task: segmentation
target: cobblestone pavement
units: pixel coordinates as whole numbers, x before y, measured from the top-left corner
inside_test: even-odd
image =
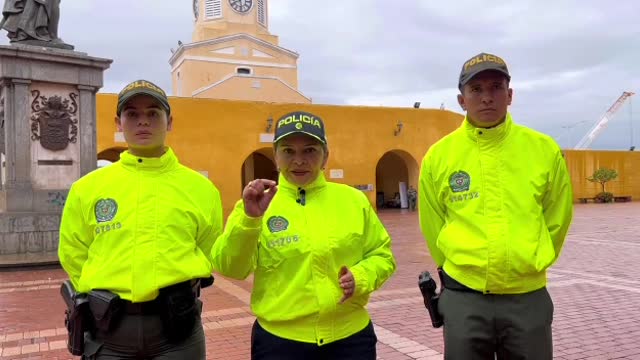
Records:
[[[549,290],[555,302],[554,335],[554,358],[560,360],[587,359],[640,359],[640,279],[637,275],[640,271],[640,203],[576,205],[576,215],[561,258],[549,273]],[[417,275],[424,270],[434,271],[434,266],[427,254],[426,247],[419,230],[416,213],[382,211],[380,215],[393,238],[393,248],[399,264],[397,273],[383,288],[372,296],[369,306],[379,340],[378,357],[385,360],[414,359],[442,359],[442,329],[432,329],[417,286]],[[59,285],[66,275],[60,268],[39,270],[0,271],[0,359],[73,359],[66,350],[63,322],[64,305],[59,295]],[[254,319],[248,307],[251,280],[234,281],[218,276],[214,287],[205,289],[203,299],[205,306],[203,321],[206,331],[208,359],[249,359],[250,328]]]

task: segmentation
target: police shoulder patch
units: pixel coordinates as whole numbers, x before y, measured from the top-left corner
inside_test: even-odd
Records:
[[[118,206],[114,199],[109,198],[107,199],[101,199],[96,203],[95,208],[95,216],[98,223],[107,222],[113,220],[117,212]]]
[[[271,232],[274,233],[286,230],[287,229],[289,224],[287,220],[283,217],[279,216],[273,216],[268,219],[267,224],[268,227]]]
[[[469,174],[464,171],[460,170],[450,175],[449,179],[449,183],[450,187],[453,192],[462,192],[469,191],[471,179]]]

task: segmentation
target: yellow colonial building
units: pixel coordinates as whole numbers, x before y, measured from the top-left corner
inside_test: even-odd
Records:
[[[225,211],[229,211],[240,197],[243,186],[253,178],[267,178],[276,179],[277,173],[273,158],[272,138],[275,121],[288,112],[296,110],[308,111],[321,117],[325,121],[330,154],[325,174],[328,180],[349,184],[362,189],[374,204],[391,206],[397,194],[403,193],[402,200],[406,205],[403,189],[410,185],[416,186],[421,158],[430,145],[457,127],[462,119],[462,115],[447,111],[424,109],[317,105],[307,104],[275,103],[170,97],[174,122],[167,142],[175,151],[181,162],[208,177],[221,191]],[[117,132],[114,120],[117,98],[116,94],[99,94],[97,100],[98,159],[117,162],[120,152],[126,148],[122,134]]]
[[[243,185],[255,178],[277,178],[272,147],[274,121],[280,116],[295,110],[309,111],[323,118],[326,124],[330,155],[325,174],[328,180],[348,184],[362,189],[376,207],[397,206],[394,200],[408,185],[417,186],[420,163],[428,148],[438,140],[459,126],[463,118],[461,114],[443,110],[427,109],[275,103],[170,97],[170,102],[175,122],[167,140],[183,163],[207,176],[221,191],[225,213],[229,213],[234,203],[240,198]],[[565,156],[572,179],[575,198],[592,197],[599,192],[599,185],[586,180],[598,167],[610,167],[618,170],[619,178],[607,184],[607,189],[617,195],[628,195],[640,200],[640,152],[620,151],[578,151],[566,150]],[[120,152],[126,148],[122,134],[118,133],[114,122],[117,94],[99,94],[97,100],[98,159],[117,161]],[[401,205],[407,205],[403,193]]]
[[[317,105],[298,91],[297,54],[279,46],[277,37],[269,33],[267,0],[194,0],[194,24],[193,42],[179,46],[170,59],[174,96],[170,98],[174,121],[168,142],[182,162],[210,179],[221,191],[225,214],[229,213],[246,183],[255,178],[277,178],[272,146],[274,122],[285,113],[296,110],[308,111],[321,117],[326,123],[330,157],[325,173],[328,180],[347,184],[361,189],[376,207],[407,207],[406,190],[410,184],[417,188],[420,162],[430,146],[460,125],[464,115],[444,110],[405,108]],[[599,167],[610,167],[618,170],[619,178],[607,185],[615,195],[628,195],[640,200],[640,152],[584,151],[566,151],[565,155],[574,187],[575,198],[592,197],[600,191],[598,184],[588,182],[587,178]],[[122,134],[117,132],[114,120],[117,98],[116,94],[97,94],[97,111],[98,159],[114,162],[126,147]]]
[[[193,6],[195,22],[192,43],[179,45],[170,59],[172,82],[172,91],[174,95],[187,97],[298,103],[308,103],[312,101],[298,90],[298,69],[297,64],[298,54],[279,45],[278,37],[269,33],[268,10],[268,0],[193,0]]]

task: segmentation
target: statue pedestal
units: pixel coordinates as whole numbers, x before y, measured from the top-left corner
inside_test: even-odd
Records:
[[[6,264],[6,258],[28,258],[37,263],[40,254],[46,260],[57,251],[59,221],[68,190],[74,181],[96,168],[96,93],[103,85],[103,72],[110,67],[112,60],[92,57],[80,52],[38,46],[20,45],[0,46],[0,123],[2,139],[0,150],[2,161],[0,189],[0,264]]]
[[[74,46],[60,41],[54,42],[50,41],[34,40],[20,40],[22,41],[10,43],[13,45],[19,46],[22,45],[27,45],[39,47],[46,47],[62,49],[67,50],[74,50]]]

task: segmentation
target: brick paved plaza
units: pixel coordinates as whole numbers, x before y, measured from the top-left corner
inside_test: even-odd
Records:
[[[555,302],[554,337],[555,360],[586,359],[640,359],[640,203],[596,204],[576,205],[575,219],[561,258],[549,273],[549,290]],[[416,284],[419,271],[434,269],[419,231],[416,213],[382,212],[381,216],[393,238],[393,249],[398,261],[398,271],[385,287],[373,296],[369,305],[379,338],[378,357],[385,360],[410,359],[442,359],[442,329],[432,329]],[[62,327],[64,310],[58,287],[65,276],[61,269],[0,271],[0,359],[72,359],[65,347],[66,332]],[[248,308],[251,281],[231,281],[218,276],[214,287],[204,290],[205,309],[203,320],[206,330],[208,359],[249,359],[250,328],[254,319]]]

